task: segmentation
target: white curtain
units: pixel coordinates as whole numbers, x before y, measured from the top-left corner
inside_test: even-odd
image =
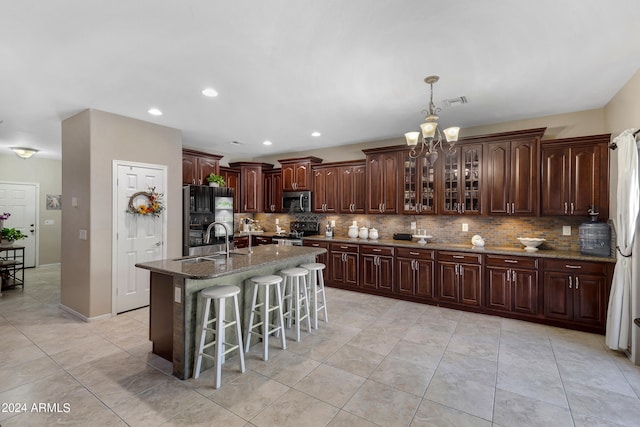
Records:
[[[638,171],[638,151],[635,139],[633,135],[634,129],[628,129],[613,140],[617,144],[618,172],[617,210],[614,222],[616,231],[617,249],[617,262],[615,267],[607,315],[606,336],[606,343],[612,349],[626,350],[630,348],[631,327],[632,323],[631,312],[631,288],[633,284],[632,265],[634,261],[640,254],[632,253],[640,204],[640,187]]]

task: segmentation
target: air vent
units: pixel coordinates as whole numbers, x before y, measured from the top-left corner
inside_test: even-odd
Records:
[[[240,145],[244,145],[244,143],[239,141],[231,141],[230,144],[240,146]]]
[[[468,102],[468,98],[467,100],[466,96],[461,96],[461,97],[444,100],[442,102],[442,106],[446,108],[456,104],[467,104]]]

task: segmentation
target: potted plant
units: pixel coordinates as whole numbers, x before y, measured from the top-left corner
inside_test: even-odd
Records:
[[[1,234],[2,240],[0,244],[5,247],[13,245],[16,240],[20,240],[29,237],[23,233],[19,230],[14,228],[3,228]]]
[[[225,184],[224,178],[220,175],[217,175],[213,173],[211,173],[206,179],[209,183],[210,186],[215,187],[223,187]]]

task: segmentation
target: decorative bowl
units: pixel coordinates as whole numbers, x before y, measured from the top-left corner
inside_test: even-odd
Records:
[[[427,240],[432,238],[432,236],[431,235],[419,234],[415,234],[411,237],[416,238],[420,239],[416,242],[421,245],[425,245],[427,242]]]
[[[524,250],[530,252],[534,252],[538,250],[538,246],[539,246],[547,240],[543,238],[521,237],[517,239],[525,246]]]

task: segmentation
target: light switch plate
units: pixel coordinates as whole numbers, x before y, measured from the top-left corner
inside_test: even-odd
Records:
[[[464,232],[468,232],[468,225],[467,223],[463,223],[462,226],[462,231]]]
[[[571,236],[571,226],[563,226],[562,229],[562,235],[565,236]]]
[[[87,240],[87,230],[81,230],[83,229],[79,230],[79,239],[82,240]]]
[[[177,303],[181,303],[181,289],[178,287],[174,287],[174,301]]]

